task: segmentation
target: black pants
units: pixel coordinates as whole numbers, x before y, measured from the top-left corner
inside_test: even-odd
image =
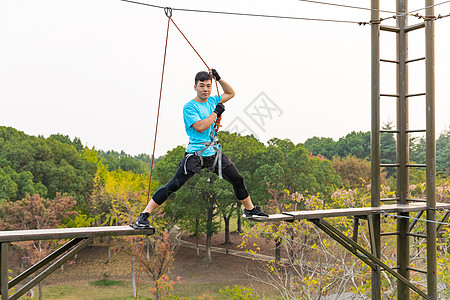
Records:
[[[199,156],[191,154],[187,154],[181,161],[175,174],[171,180],[157,191],[152,198],[156,203],[160,205],[165,202],[168,197],[182,187],[188,180],[202,169],[205,168],[211,168],[215,159],[215,155],[208,157],[203,157],[203,165],[201,165],[201,161]],[[243,200],[249,196],[249,194],[244,184],[244,181],[242,176],[229,158],[224,154],[222,154],[222,172],[223,178],[232,184],[237,199]],[[216,164],[214,171],[217,175],[218,171],[218,166]]]

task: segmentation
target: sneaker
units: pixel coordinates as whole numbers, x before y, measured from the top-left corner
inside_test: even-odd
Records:
[[[144,212],[140,214],[136,221],[132,224],[130,226],[136,229],[143,228],[148,228],[150,227],[150,223],[148,219],[150,215],[148,212]]]
[[[269,217],[269,215],[261,211],[259,207],[255,207],[251,210],[244,209],[244,212],[243,217],[246,218],[262,218]]]

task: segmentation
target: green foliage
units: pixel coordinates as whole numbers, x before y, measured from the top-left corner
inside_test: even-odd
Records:
[[[234,286],[233,288],[228,287],[228,286],[223,289],[220,289],[220,293],[230,298],[227,299],[240,300],[245,300],[260,299],[258,296],[251,287],[247,287],[235,285]]]
[[[448,177],[450,174],[450,129],[441,133],[439,137],[436,141],[436,167],[438,172],[445,173]]]
[[[270,195],[267,191],[267,187],[282,194],[285,189],[292,193],[297,192],[303,194],[316,194],[320,193],[326,197],[330,195],[334,189],[342,184],[339,176],[334,169],[330,161],[316,157],[310,157],[308,152],[301,144],[295,145],[288,140],[274,140],[269,141],[269,145],[264,152],[259,156],[258,167],[255,173],[258,177],[260,183],[266,183],[265,187],[261,186],[259,190],[259,195],[265,198],[267,202]]]
[[[108,166],[108,170],[111,171],[121,170],[126,171],[131,171],[136,174],[140,174],[148,171],[150,166],[151,160],[150,156],[146,154],[141,154],[136,156],[132,156],[122,151],[120,153],[115,151],[110,150],[105,152],[100,150],[98,154],[102,159],[104,164]]]
[[[341,138],[336,142],[330,138],[322,138],[314,137],[306,140],[304,145],[306,149],[314,155],[322,155],[327,158],[331,160],[335,156],[346,157],[349,155],[355,156],[361,159],[366,159],[370,157],[370,132],[352,132]]]
[[[80,148],[81,143],[78,138],[71,141],[67,136],[55,135],[48,138],[30,136],[9,127],[0,127],[0,173],[0,181],[5,184],[5,188],[0,189],[0,196],[9,200],[17,200],[23,198],[27,194],[39,194],[44,197],[54,198],[57,193],[66,194],[76,197],[78,204],[82,206],[86,198],[90,193],[96,169],[95,165],[83,157]]]
[[[95,218],[91,217],[86,216],[88,215],[83,214],[79,214],[72,218],[68,218],[68,219],[64,221],[64,225],[69,228],[86,227],[90,227],[95,222]]]

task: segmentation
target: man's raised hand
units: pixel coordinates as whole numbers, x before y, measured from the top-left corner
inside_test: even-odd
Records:
[[[215,113],[219,116],[225,111],[225,107],[222,103],[218,103],[216,106],[215,111],[214,109],[214,113]]]
[[[218,82],[221,78],[216,69],[211,69],[212,76],[213,76]]]

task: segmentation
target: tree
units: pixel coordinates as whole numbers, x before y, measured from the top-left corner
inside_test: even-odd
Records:
[[[265,204],[261,198],[258,195],[257,191],[259,187],[264,185],[264,183],[259,181],[255,174],[257,167],[257,162],[260,155],[264,152],[265,148],[264,144],[252,136],[241,136],[235,133],[219,132],[219,139],[223,148],[224,152],[233,162],[239,171],[243,178],[252,200],[255,205],[261,204]],[[228,194],[223,193],[218,203],[220,212],[224,220],[225,226],[225,244],[229,243],[230,239],[229,234],[230,232],[229,227],[231,218],[235,213],[237,216],[237,231],[241,233],[241,204],[234,196],[230,188],[229,183],[223,186],[223,191],[228,188]]]
[[[397,162],[397,144],[393,133],[389,132],[386,133],[382,133],[380,139],[380,151],[381,149],[380,158],[380,162],[383,164],[392,164]],[[393,168],[386,169],[387,177],[395,176],[397,169]],[[393,128],[392,121],[383,125],[383,130],[392,130]]]
[[[134,275],[134,262],[137,257],[144,270],[148,272],[154,282],[154,288],[150,291],[155,294],[156,299],[166,299],[171,296],[171,288],[174,283],[169,280],[168,277],[173,264],[175,255],[179,247],[179,237],[176,236],[171,239],[170,234],[161,230],[157,232],[151,237],[154,242],[150,243],[152,250],[147,259],[142,257],[143,238],[139,237],[130,237],[124,238],[123,248],[128,254],[132,256],[132,271]],[[136,292],[134,292],[134,297],[136,297]]]
[[[79,142],[71,142],[68,137],[60,135],[55,135],[46,139],[42,136],[38,137],[30,136],[24,133],[8,127],[0,127],[0,166],[11,178],[17,184],[18,188],[15,200],[21,199],[26,193],[40,193],[42,197],[55,198],[57,193],[66,194],[76,197],[77,203],[81,209],[85,204],[85,199],[90,195],[92,184],[96,169],[95,165],[86,160],[79,151]],[[15,172],[5,169],[9,167]]]
[[[356,132],[354,131],[339,139],[337,143],[337,154],[341,157],[345,157],[349,155],[352,155],[362,159],[370,157],[370,149],[371,151],[370,142],[370,132]]]
[[[436,141],[436,167],[438,172],[445,173],[446,173],[448,177],[450,174],[450,129],[442,132],[439,137]]]
[[[245,227],[242,247],[246,247],[248,252],[255,254],[260,251],[258,241],[253,245],[247,244],[251,236],[268,237],[275,241],[279,241],[280,256],[274,260],[268,261],[261,261],[259,270],[264,272],[265,276],[257,276],[250,270],[249,274],[253,280],[266,284],[274,288],[279,292],[279,296],[284,299],[320,299],[324,296],[334,295],[339,298],[342,293],[351,289],[361,296],[367,296],[366,291],[357,290],[361,277],[364,281],[370,277],[369,268],[365,266],[358,260],[352,259],[351,254],[336,243],[310,223],[303,220],[302,221],[273,223],[269,224],[262,222],[252,227]],[[323,208],[324,204],[317,196],[303,197],[302,201],[305,205],[305,209],[312,210]],[[345,233],[352,232],[352,225],[347,218],[333,218],[328,221]],[[367,239],[367,229],[360,228],[361,238]],[[341,207],[345,207],[345,202],[338,199],[337,204]],[[290,209],[291,203],[282,209]],[[365,192],[367,201],[369,192]],[[347,197],[342,192],[341,197]]]
[[[371,179],[371,165],[370,161],[363,159],[358,158],[350,155],[345,158],[341,158],[337,156],[333,157],[332,162],[334,168],[339,176],[341,177],[344,187],[351,189],[359,187],[366,184],[370,183]],[[387,182],[384,171],[381,174],[381,180],[382,184],[387,184]]]
[[[341,180],[337,174],[329,160],[316,157],[310,157],[308,151],[301,145],[294,145],[290,140],[277,140],[275,139],[270,141],[265,153],[259,156],[258,167],[256,173],[259,178],[260,182],[269,184],[269,188],[282,193],[285,189],[292,193],[297,192],[303,194],[314,195],[319,193],[325,197],[330,196],[332,192],[336,187],[341,185]],[[270,195],[267,192],[267,186],[262,186],[259,192],[267,201]]]
[[[22,199],[14,202],[8,201],[3,202],[0,208],[0,230],[17,230],[40,229],[54,228],[62,226],[63,220],[64,219],[78,214],[73,209],[76,203],[73,197],[57,194],[53,200],[42,198],[38,195],[28,195]],[[15,243],[13,249],[21,253],[21,257],[29,257],[29,261],[31,265],[37,263],[53,251],[60,241],[55,242],[43,240],[34,241]],[[42,283],[39,283],[39,299],[42,299]]]
[[[305,149],[309,151],[315,156],[319,155],[319,154],[324,156],[325,157],[330,160],[335,156],[337,155],[337,142],[330,138],[318,137],[314,137],[306,140],[304,144]]]

